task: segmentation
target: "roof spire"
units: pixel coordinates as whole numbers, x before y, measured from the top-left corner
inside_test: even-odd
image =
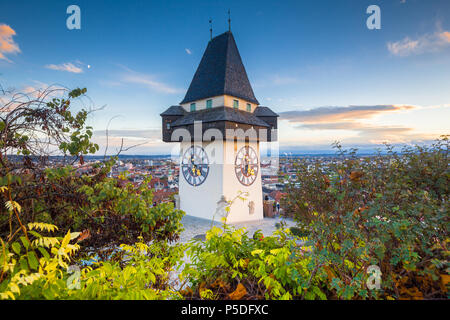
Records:
[[[258,105],[260,104],[255,97],[232,33],[226,32],[216,36],[209,42],[198,67],[193,77],[190,85],[183,100],[180,104],[183,104],[199,100],[217,96],[228,95],[239,98]]]
[[[229,30],[231,33],[231,20],[230,9],[228,9],[228,20]]]
[[[210,27],[210,40],[212,40],[212,20],[210,17],[209,21]]]

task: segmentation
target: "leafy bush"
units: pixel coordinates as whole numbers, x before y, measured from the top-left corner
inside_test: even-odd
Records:
[[[70,91],[63,89],[48,89],[34,97],[28,97],[24,95],[13,95],[13,100],[0,108],[0,178],[0,186],[7,188],[7,192],[0,195],[5,202],[14,200],[21,204],[22,208],[19,215],[10,215],[6,207],[0,206],[0,236],[11,242],[24,224],[35,222],[43,222],[60,226],[60,232],[65,233],[69,230],[85,230],[87,234],[81,254],[85,254],[87,250],[96,250],[103,259],[119,244],[134,244],[140,235],[146,241],[166,239],[172,241],[178,238],[181,227],[182,211],[174,209],[173,204],[165,203],[153,207],[153,192],[148,186],[150,177],[137,188],[130,183],[106,177],[117,158],[106,160],[93,166],[92,171],[89,175],[80,175],[71,164],[77,161],[84,165],[84,155],[98,151],[98,146],[91,141],[92,129],[85,124],[89,112],[83,108],[75,114],[72,109],[74,102],[84,96],[86,89],[77,89]],[[56,165],[48,162],[49,150],[53,146],[63,154],[65,161]],[[10,156],[15,151],[19,156]]]
[[[183,211],[173,209],[173,204],[161,204],[153,207],[153,191],[147,186],[151,177],[138,187],[107,177],[116,158],[96,164],[89,175],[80,175],[71,164],[78,162],[84,164],[84,155],[98,151],[98,146],[91,141],[92,129],[84,124],[90,111],[83,109],[75,113],[71,109],[74,100],[82,98],[86,90],[47,89],[30,97],[23,94],[12,95],[12,101],[0,106],[0,198],[2,203],[0,211],[0,299],[163,299],[180,297],[169,285],[170,273],[182,256],[182,245],[169,246],[166,242],[178,239]],[[62,162],[56,165],[48,161],[54,147],[62,153]],[[88,267],[83,267],[83,260],[92,259],[92,253],[100,260]],[[72,290],[72,279],[78,279],[76,286],[83,290]],[[63,235],[41,235],[56,232]],[[77,274],[73,274],[69,266],[73,266]],[[77,234],[69,230],[83,230]]]
[[[77,232],[68,232],[63,238],[57,237],[43,236],[34,230],[52,232],[58,230],[56,226],[43,223],[30,223],[20,238],[20,242],[7,243],[1,242],[0,264],[2,268],[0,275],[0,299],[177,299],[181,296],[169,286],[169,274],[182,257],[184,248],[180,245],[174,246],[169,246],[163,242],[156,242],[149,246],[140,241],[133,246],[122,245],[120,250],[108,260],[94,263],[92,266],[84,267],[74,262],[73,255],[80,247],[77,243],[73,244],[69,243],[81,235]]]
[[[26,298],[34,298],[38,297],[55,298],[54,290],[57,288],[65,287],[66,284],[61,277],[62,271],[69,267],[70,257],[79,247],[77,244],[70,244],[70,240],[75,238],[80,234],[68,232],[63,238],[44,236],[36,231],[45,231],[49,232],[57,230],[56,226],[43,223],[30,223],[22,229],[23,233],[18,242],[6,243],[0,238],[1,246],[0,263],[2,268],[0,275],[0,299],[15,299],[19,296]],[[14,210],[20,211],[17,206]]]
[[[308,268],[309,260],[303,257],[304,249],[297,245],[294,237],[286,230],[277,230],[272,237],[259,238],[261,237],[250,238],[243,229],[237,229],[224,225],[223,229],[214,227],[207,233],[205,242],[195,241],[191,243],[187,251],[190,261],[183,270],[182,278],[190,284],[181,292],[186,299],[291,299],[295,298],[320,299],[326,298],[318,285],[318,277],[312,279],[311,273]]]
[[[326,167],[317,161],[313,166],[300,159],[295,165],[297,169],[296,179],[290,182],[284,204],[288,214],[296,219],[301,227],[310,230],[309,239],[316,248],[307,254],[314,263],[314,267],[327,273],[327,296],[331,298],[358,299],[375,298],[416,299],[447,298],[449,273],[448,255],[449,231],[449,201],[448,137],[444,137],[429,147],[405,147],[400,154],[394,152],[392,147],[387,146],[387,154],[362,158],[356,157],[356,150],[346,151],[336,144],[341,159]],[[366,283],[369,276],[366,271],[370,265],[377,265],[382,272],[380,290],[368,290]]]

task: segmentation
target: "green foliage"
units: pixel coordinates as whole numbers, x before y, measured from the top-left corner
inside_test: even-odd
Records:
[[[213,299],[300,299],[325,299],[316,279],[311,279],[311,273],[308,268],[310,260],[303,257],[305,249],[295,243],[298,238],[293,237],[288,230],[277,230],[272,237],[261,238],[257,235],[254,239],[247,236],[243,229],[237,229],[224,225],[223,229],[214,227],[207,233],[205,242],[196,241],[191,244],[187,252],[190,262],[185,267],[182,273],[182,278],[189,280],[191,287],[183,291],[186,298],[205,298],[204,290],[212,291],[206,296]]]
[[[80,233],[68,232],[63,238],[44,236],[33,230],[49,232],[57,230],[57,226],[41,223],[29,224],[25,231],[24,236],[20,237],[21,242],[5,243],[1,240],[0,263],[1,268],[0,279],[0,299],[179,299],[181,295],[169,286],[169,277],[174,268],[183,255],[184,247],[180,245],[170,246],[163,242],[156,242],[149,246],[140,241],[133,246],[127,245],[121,245],[120,250],[108,260],[95,263],[91,266],[85,267],[79,266],[73,258],[74,253],[79,249],[79,245],[69,243],[79,237]]]
[[[401,155],[396,153],[387,145],[387,155],[362,158],[357,157],[353,149],[349,153],[336,144],[342,159],[326,168],[319,162],[312,166],[302,161],[297,162],[297,179],[290,183],[284,205],[290,215],[298,220],[300,227],[310,229],[309,238],[316,248],[307,255],[314,261],[315,268],[326,271],[327,277],[328,297],[348,299],[385,298],[446,298],[448,270],[449,199],[448,138],[444,137],[430,147],[403,148]],[[381,290],[368,290],[366,282],[369,275],[365,272],[370,265],[378,265],[382,271]]]
[[[85,245],[98,247],[103,244],[111,245],[124,243],[131,244],[135,242],[138,237],[142,236],[144,241],[157,240],[176,240],[182,228],[181,219],[184,214],[181,210],[174,209],[173,203],[162,203],[152,207],[153,193],[149,185],[151,176],[143,181],[137,189],[132,183],[119,184],[116,180],[107,178],[90,186],[87,182],[77,190],[86,197],[86,205],[81,206],[86,215],[80,218],[77,227],[80,229],[99,230],[99,232],[93,232]]]
[[[146,241],[166,239],[172,241],[178,238],[181,227],[180,221],[183,214],[180,210],[175,210],[171,203],[160,204],[153,207],[153,193],[149,185],[150,177],[139,186],[127,183],[123,177],[119,180],[106,177],[117,159],[113,158],[93,165],[89,175],[82,175],[70,164],[49,165],[44,149],[52,145],[58,146],[64,155],[73,156],[83,165],[83,155],[98,151],[98,146],[91,141],[93,129],[85,124],[89,112],[84,109],[74,113],[71,107],[74,100],[82,97],[86,92],[86,88],[60,92],[48,92],[34,100],[28,100],[6,115],[8,126],[2,126],[4,134],[0,134],[0,187],[6,187],[8,192],[0,194],[5,206],[0,206],[0,236],[11,242],[23,224],[39,221],[60,226],[62,233],[72,230],[81,230],[89,232],[89,236],[84,239],[84,250],[78,254],[85,254],[86,248],[101,250],[100,254],[103,259],[109,255],[115,246],[135,243],[140,235]],[[8,159],[8,152],[14,148],[21,154],[27,152],[35,157],[22,156],[17,159]],[[16,203],[12,200],[16,198],[20,205],[17,215],[11,210]],[[35,135],[38,130],[41,141],[31,140],[27,138]],[[67,96],[61,98],[64,92]],[[49,98],[55,95],[59,97]]]
[[[282,229],[265,238],[260,231],[249,237],[245,231],[224,225],[222,229],[214,227],[206,235],[206,241],[193,241],[187,245],[168,245],[180,235],[182,213],[170,204],[153,205],[153,193],[149,186],[150,178],[137,187],[127,181],[123,176],[116,180],[106,177],[116,159],[111,159],[93,166],[91,174],[82,176],[70,165],[47,167],[42,146],[54,145],[67,156],[73,156],[83,164],[83,155],[98,151],[98,146],[91,142],[92,128],[85,125],[89,112],[84,110],[74,113],[70,110],[71,101],[85,94],[87,89],[77,89],[67,93],[67,97],[47,99],[53,94],[46,94],[36,100],[25,101],[0,120],[0,281],[0,299],[329,299],[428,299],[449,297],[449,201],[448,137],[443,137],[430,147],[405,147],[399,155],[388,145],[386,154],[362,158],[356,157],[356,150],[346,151],[336,144],[342,159],[326,167],[318,162],[314,165],[301,161],[297,163],[297,178],[289,184],[284,205],[289,215],[298,220],[298,228]],[[377,265],[381,270],[380,290],[368,288],[368,266]],[[172,272],[184,266],[181,276],[185,290],[174,290]],[[241,193],[229,202],[222,215],[225,223],[233,201],[242,198],[245,193]],[[19,160],[10,160],[11,152],[19,154]],[[186,253],[189,261],[184,263]]]
[[[294,235],[300,237],[306,237],[308,236],[310,232],[304,227],[290,227],[290,232]]]
[[[20,236],[20,241],[16,241],[11,243],[5,243],[1,238],[0,264],[1,268],[0,273],[0,299],[33,298],[39,297],[48,298],[55,298],[54,293],[55,289],[60,290],[61,287],[65,287],[65,283],[61,277],[62,271],[68,268],[71,257],[75,251],[79,249],[78,244],[70,244],[70,241],[78,237],[79,233],[68,232],[64,237],[58,237],[44,236],[37,232],[50,232],[56,230],[56,226],[43,223],[33,223],[23,228],[23,236]],[[30,296],[30,291],[35,294]]]
[[[151,176],[139,186],[127,183],[123,177],[118,180],[106,177],[117,159],[113,158],[94,165],[89,175],[82,175],[72,166],[65,163],[60,165],[48,164],[47,150],[54,145],[73,162],[79,160],[80,166],[84,164],[83,155],[96,152],[99,147],[91,141],[93,129],[85,124],[89,112],[84,109],[74,113],[70,108],[73,100],[82,97],[87,89],[76,89],[70,92],[60,89],[47,91],[35,98],[9,102],[15,106],[4,116],[0,115],[0,242],[0,299],[170,299],[180,297],[169,285],[169,275],[181,259],[184,248],[178,244],[170,246],[166,243],[177,239],[181,230],[182,211],[174,209],[173,204],[169,203],[153,206],[153,193],[149,186]],[[83,267],[83,259],[92,260],[92,252],[99,261],[88,267]],[[9,157],[12,150],[21,156],[14,158]],[[52,236],[45,233],[57,233],[65,236]],[[75,234],[69,230],[83,230]],[[65,93],[68,97],[58,97]]]

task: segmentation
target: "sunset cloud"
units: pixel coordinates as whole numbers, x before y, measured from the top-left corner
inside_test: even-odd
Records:
[[[403,142],[408,141],[413,137],[416,139],[420,137],[414,133],[412,128],[406,126],[378,124],[371,119],[378,115],[398,112],[402,112],[420,108],[415,106],[405,105],[372,105],[374,106],[322,107],[306,110],[289,111],[280,113],[280,120],[286,120],[294,125],[293,129],[300,130],[327,131],[339,131],[343,134],[334,134],[335,138],[339,140],[370,143],[380,143],[384,141],[393,142]]]
[[[340,106],[320,107],[308,110],[301,110],[282,112],[280,114],[280,119],[288,120],[290,122],[312,123],[333,122],[338,122],[344,120],[366,119],[382,113],[413,109],[415,106],[399,105],[374,105],[372,106],[354,106],[342,107]]]
[[[7,60],[5,61],[12,62],[4,55],[9,54],[15,54],[21,52],[19,47],[17,43],[13,40],[13,36],[15,36],[16,32],[9,26],[5,24],[0,24],[0,59]]]
[[[82,73],[83,71],[83,69],[79,66],[72,63],[63,63],[58,65],[52,64],[46,65],[45,67],[49,69],[60,71],[64,71],[74,73]]]
[[[434,33],[430,34],[426,34],[421,36],[414,39],[409,37],[405,37],[404,39],[398,41],[392,42],[387,42],[387,47],[390,53],[397,56],[408,56],[414,54],[420,54],[428,52],[436,52],[441,50],[446,47],[450,46],[450,31],[445,31],[439,30]]]
[[[375,143],[380,143],[384,141],[405,141],[408,135],[412,132],[412,128],[397,126],[373,125],[360,122],[340,122],[336,123],[319,123],[299,125],[297,128],[303,129],[320,130],[349,130],[357,133],[358,139],[368,142]]]

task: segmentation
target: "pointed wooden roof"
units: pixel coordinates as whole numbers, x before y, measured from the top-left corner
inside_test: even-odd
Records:
[[[187,92],[181,104],[187,103],[216,96],[225,95],[230,95],[259,105],[259,103],[255,96],[251,86],[244,66],[232,33],[228,31],[214,38],[209,42]]]

